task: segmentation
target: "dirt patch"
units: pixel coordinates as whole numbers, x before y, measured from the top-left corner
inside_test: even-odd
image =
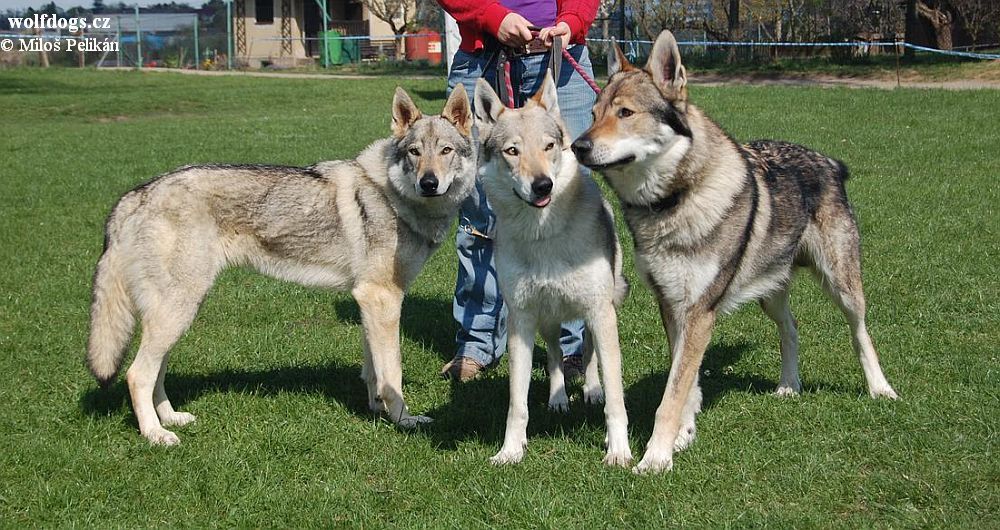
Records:
[[[898,88],[928,88],[954,90],[989,89],[1000,89],[1000,80],[986,79],[960,79],[941,81],[901,76],[898,82],[894,79],[845,77],[840,77],[822,74],[753,74],[749,75],[693,74],[688,79],[694,84],[707,86],[748,85],[784,86],[812,86],[891,89]]]
[[[95,122],[102,123],[108,123],[123,122],[131,119],[127,116],[123,115],[116,115],[114,116],[103,116],[96,118]]]
[[[993,79],[991,75],[983,77],[977,76],[969,78],[942,80],[930,80],[920,75],[901,71],[898,84],[893,71],[891,78],[886,77],[874,78],[840,77],[827,74],[791,73],[719,74],[714,73],[702,74],[692,73],[689,78],[692,83],[705,86],[751,85],[784,86],[812,86],[893,89],[894,88],[929,88],[955,90],[986,89],[1000,89],[1000,79]],[[375,79],[387,77],[380,75],[348,75],[317,73],[288,73],[245,71],[221,71],[187,70],[160,68],[146,68],[142,71],[207,76],[236,76],[304,79]],[[415,75],[391,77],[410,79],[442,79],[443,76]],[[1000,61],[995,61],[999,68]]]

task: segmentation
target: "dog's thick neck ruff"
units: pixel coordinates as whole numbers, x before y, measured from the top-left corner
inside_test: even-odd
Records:
[[[659,200],[646,204],[635,204],[621,200],[622,208],[633,209],[640,209],[660,213],[666,213],[678,206],[683,199],[687,190],[686,188],[680,188],[669,195]]]

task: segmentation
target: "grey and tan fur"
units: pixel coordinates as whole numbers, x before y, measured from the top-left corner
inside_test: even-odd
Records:
[[[359,305],[364,329],[362,378],[368,385],[369,406],[407,428],[430,419],[410,414],[403,399],[399,335],[400,308],[404,293],[430,255],[447,235],[460,203],[472,189],[476,155],[471,134],[472,116],[466,90],[455,89],[441,116],[424,117],[402,89],[397,89],[393,102],[393,137],[370,144],[355,160],[323,162],[310,167],[208,165],[183,167],[124,194],[107,220],[105,249],[95,270],[87,362],[97,380],[107,386],[117,375],[138,319],[142,326],[142,339],[126,379],[141,433],[153,444],[176,445],[180,439],[164,427],[185,425],[196,418],[173,409],[163,387],[170,348],[190,325],[204,297],[220,271],[227,266],[247,266],[274,277],[306,285],[350,291]]]
[[[782,371],[777,393],[784,395],[799,393],[797,326],[789,309],[788,291],[793,265],[809,266],[847,317],[871,396],[897,397],[884,376],[865,324],[865,298],[862,290],[859,231],[845,192],[846,168],[842,163],[797,145],[767,140],[739,146],[687,99],[685,72],[674,37],[666,30],[658,38],[644,70],[630,65],[616,45],[609,54],[610,83],[595,103],[595,124],[572,145],[580,162],[602,172],[619,197],[635,242],[637,270],[656,295],[672,355],[668,382],[643,459],[634,470],[638,472],[669,470],[674,451],[687,447],[695,438],[695,416],[702,403],[697,374],[717,315],[731,310],[744,301],[759,300],[764,312],[777,323],[781,339]]]
[[[495,255],[499,286],[509,309],[509,330],[510,401],[503,448],[490,460],[495,464],[517,463],[524,457],[528,416],[527,401],[534,341],[537,329],[547,343],[550,383],[549,408],[567,412],[568,408],[559,339],[561,322],[583,319],[586,324],[584,401],[591,403],[604,401],[608,432],[605,464],[626,466],[631,460],[627,434],[616,309],[627,294],[628,286],[622,274],[622,257],[610,208],[591,177],[582,173],[569,147],[571,141],[561,120],[553,80],[548,74],[539,92],[521,109],[506,109],[486,81],[480,79],[475,90],[475,108],[481,143],[479,173],[497,218]],[[605,385],[602,392],[599,368]]]

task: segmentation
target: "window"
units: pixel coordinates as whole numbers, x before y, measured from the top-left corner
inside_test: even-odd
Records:
[[[273,24],[274,18],[274,0],[255,0],[255,8],[256,24]]]

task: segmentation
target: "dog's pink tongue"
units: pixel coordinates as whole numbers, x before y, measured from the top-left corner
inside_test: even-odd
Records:
[[[538,199],[537,198],[534,202],[533,200],[533,205],[540,208],[543,207],[547,206],[550,202],[551,200],[551,196],[546,196],[546,197]]]

